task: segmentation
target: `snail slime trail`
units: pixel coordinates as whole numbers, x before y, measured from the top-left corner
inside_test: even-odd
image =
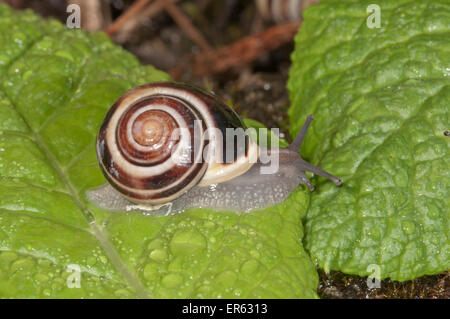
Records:
[[[303,160],[300,155],[300,147],[314,116],[309,115],[294,142],[288,148],[278,148],[278,139],[272,139],[271,148],[267,147],[267,134],[260,136],[259,146],[251,137],[255,132],[247,128],[237,114],[216,96],[201,89],[189,85],[169,82],[157,82],[139,86],[128,91],[114,103],[107,113],[97,135],[96,151],[99,165],[108,183],[86,192],[86,197],[92,204],[109,211],[133,211],[154,215],[167,215],[193,208],[205,208],[246,212],[274,205],[284,201],[291,192],[301,184],[306,185],[311,192],[314,188],[306,175],[306,171],[329,179],[337,185],[342,184],[340,179]]]

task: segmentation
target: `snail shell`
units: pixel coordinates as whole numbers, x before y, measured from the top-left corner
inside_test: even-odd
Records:
[[[245,135],[245,147],[240,153],[236,152],[230,164],[225,157],[228,148],[225,137],[227,128],[237,129],[245,127],[237,114],[229,107],[212,95],[193,87],[182,84],[170,83],[151,83],[134,88],[124,94],[109,110],[99,131],[97,141],[97,155],[104,175],[111,185],[132,202],[153,205],[163,204],[172,201],[196,185],[203,186],[224,182],[246,172],[255,163],[258,156],[258,146]],[[208,160],[204,160],[205,147]]]

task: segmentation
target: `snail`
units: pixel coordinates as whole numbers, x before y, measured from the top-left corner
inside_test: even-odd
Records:
[[[281,23],[295,21],[300,21],[302,18],[302,12],[307,1],[297,0],[256,0],[257,9],[260,14],[264,20],[269,21],[273,21],[276,23]]]
[[[135,211],[158,215],[174,214],[190,208],[208,208],[246,212],[281,203],[300,184],[306,185],[311,192],[314,188],[306,176],[306,171],[328,178],[337,185],[342,184],[340,179],[303,160],[299,150],[313,117],[309,115],[295,140],[286,148],[269,148],[257,145],[245,132],[246,127],[236,113],[216,96],[193,86],[170,82],[159,82],[142,85],[132,89],[119,98],[107,113],[97,135],[96,151],[100,167],[108,183],[86,192],[88,201],[101,208],[112,211]],[[262,160],[263,153],[278,160],[278,169],[269,173],[271,163]],[[229,131],[240,132],[230,139],[224,138]]]

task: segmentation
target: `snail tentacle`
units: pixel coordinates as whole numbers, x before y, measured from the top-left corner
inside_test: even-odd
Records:
[[[309,127],[314,118],[312,114],[308,115],[306,120],[301,129],[299,133],[294,140],[289,146],[289,148],[295,151],[299,152],[301,146],[305,137]]]
[[[291,151],[298,152],[298,158],[295,162],[296,167],[302,172],[298,174],[300,178],[300,183],[306,185],[310,191],[315,190],[304,172],[308,171],[318,175],[329,179],[334,182],[338,186],[342,184],[342,180],[339,178],[309,163],[302,158],[300,149],[307,132],[314,117],[310,114],[308,116],[299,133],[294,140],[288,147]]]

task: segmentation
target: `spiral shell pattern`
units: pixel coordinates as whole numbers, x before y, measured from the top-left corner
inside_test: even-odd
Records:
[[[148,84],[134,88],[124,94],[109,110],[99,131],[97,139],[97,155],[104,175],[113,187],[133,202],[158,205],[172,201],[194,186],[200,183],[208,169],[212,170],[214,166],[201,158],[206,144],[224,150],[226,146],[224,140],[205,139],[204,135],[207,128],[212,127],[222,129],[244,127],[237,114],[212,95],[196,88],[181,84],[163,82]],[[243,163],[240,167],[231,167],[231,176],[247,170],[251,165]],[[228,170],[223,168],[228,164],[221,165],[220,173]],[[249,149],[253,144],[248,143],[245,155]]]

